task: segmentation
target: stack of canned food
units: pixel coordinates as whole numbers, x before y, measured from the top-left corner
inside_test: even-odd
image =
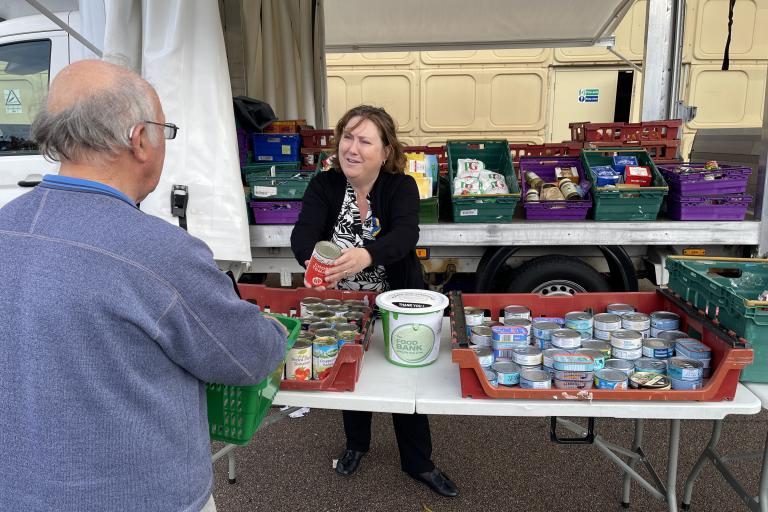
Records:
[[[286,357],[285,379],[301,380],[324,379],[335,364],[341,346],[347,343],[355,343],[357,336],[362,330],[365,318],[369,315],[371,310],[363,301],[353,300],[322,299],[315,297],[306,297],[300,301],[300,317],[302,330]]]
[[[465,308],[465,317],[470,340],[489,381],[495,385],[539,389],[555,387],[561,389],[624,389],[671,389],[690,390],[702,388],[704,378],[709,376],[711,352],[707,346],[680,331],[680,317],[672,312],[658,311],[647,314],[636,312],[633,306],[625,304],[609,304],[605,312],[594,315],[580,311],[567,313],[563,318],[544,317],[532,318],[530,310],[526,306],[512,305],[505,307],[503,322],[496,322],[485,317],[485,310],[478,308]]]

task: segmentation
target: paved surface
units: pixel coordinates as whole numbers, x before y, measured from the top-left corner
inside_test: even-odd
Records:
[[[620,511],[621,472],[593,446],[561,446],[548,441],[548,418],[503,418],[452,416],[431,416],[435,463],[457,483],[461,494],[453,499],[439,497],[401,471],[390,416],[374,414],[372,447],[356,474],[347,478],[336,475],[331,465],[345,445],[339,411],[313,409],[307,416],[297,419],[284,419],[256,433],[251,445],[235,450],[238,477],[236,485],[228,485],[226,457],[216,462],[214,495],[219,512],[262,511],[382,511],[444,512],[453,511]],[[692,510],[718,512],[748,510],[709,463],[702,472],[694,493]],[[736,416],[726,421],[720,451],[761,451],[768,428],[768,412],[750,417]],[[678,487],[678,497],[682,499],[684,480],[709,437],[710,422],[683,421],[682,426]],[[665,478],[668,422],[647,420],[644,446],[650,459],[656,463],[661,477]],[[632,422],[627,420],[596,419],[596,431],[609,441],[629,447],[632,439]],[[667,509],[637,484],[633,484],[630,511],[658,511]],[[760,466],[757,460],[732,463],[732,468],[752,492],[756,492]],[[223,446],[214,442],[213,450]]]

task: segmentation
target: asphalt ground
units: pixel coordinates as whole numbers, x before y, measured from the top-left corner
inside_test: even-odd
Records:
[[[219,512],[266,511],[316,512],[321,511],[417,512],[480,511],[620,511],[622,472],[593,446],[564,446],[549,442],[549,418],[521,418],[430,415],[433,439],[433,461],[455,481],[461,493],[457,498],[442,498],[401,471],[390,414],[374,414],[372,444],[357,473],[348,478],[337,475],[331,465],[345,447],[340,411],[313,409],[307,416],[296,419],[284,418],[256,433],[250,445],[236,449],[237,482],[232,485],[227,482],[228,465],[226,456],[215,463],[215,499]],[[694,490],[691,510],[716,512],[749,510],[710,463],[706,464]],[[719,447],[722,453],[762,451],[768,427],[768,411],[752,416],[732,416],[726,421]],[[678,503],[682,500],[684,481],[709,438],[712,422],[682,421],[678,484]],[[665,482],[669,421],[646,421],[644,449]],[[630,448],[632,440],[632,420],[596,419],[596,432],[608,441]],[[751,492],[757,493],[760,460],[736,461],[729,466]],[[646,490],[633,482],[630,511],[666,511],[666,504],[652,497]],[[211,449],[215,451],[224,445],[215,442]]]

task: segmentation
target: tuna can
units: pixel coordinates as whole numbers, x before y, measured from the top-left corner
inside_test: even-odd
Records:
[[[480,325],[476,325],[471,327],[471,334],[470,338],[472,343],[476,345],[483,346],[492,347],[492,332],[490,327]]]
[[[530,320],[531,316],[531,312],[529,308],[525,306],[517,305],[509,305],[504,308],[504,322],[506,325],[507,320],[514,319],[523,319]]]
[[[603,351],[594,349],[584,348],[582,347],[581,349],[577,349],[574,353],[579,354],[586,355],[593,358],[594,362],[594,368],[595,370],[604,368],[605,362],[607,357]]]
[[[667,331],[663,331],[657,334],[658,338],[670,341],[675,341],[680,338],[687,338],[689,337],[687,333],[677,330],[669,330]]]
[[[559,329],[560,327],[557,323],[553,322],[545,321],[535,321],[532,323],[531,330],[532,336],[540,340],[551,340],[552,331]]]
[[[651,313],[650,317],[651,321],[651,328],[655,328],[659,331],[674,330],[678,330],[680,325],[680,316],[674,313],[665,311],[657,311]]]
[[[591,389],[593,385],[593,381],[591,377],[590,379],[586,380],[567,380],[553,379],[554,387],[558,389],[573,390],[580,390]]]
[[[476,326],[482,326],[483,322],[485,318],[485,314],[484,310],[480,308],[470,307],[465,307],[464,309],[465,323],[467,331],[467,335],[471,337],[471,327]]]
[[[308,325],[308,332],[314,336],[315,336],[318,330],[327,329],[331,328],[331,325],[329,323],[322,321],[318,321],[320,322],[315,322]]]
[[[582,342],[582,348],[596,350],[603,352],[606,358],[609,358],[611,354],[611,348],[610,344],[604,341],[594,340],[588,340]]]
[[[497,372],[490,368],[484,368],[483,370],[486,378],[489,382],[491,385],[496,386],[498,385],[498,376]]]
[[[670,378],[672,390],[695,390],[703,388],[703,380],[681,380]]]
[[[358,331],[358,332],[362,331],[364,315],[360,312],[354,311],[348,311],[344,316],[347,322],[354,325]]]
[[[612,357],[620,359],[634,360],[638,359],[642,357],[642,348],[634,349],[622,349],[614,347],[612,349]]]
[[[340,305],[330,306],[328,306],[328,310],[332,312],[336,316],[344,317],[349,311],[349,307],[347,305],[341,304]]]
[[[651,322],[650,317],[643,313],[628,313],[622,316],[622,328],[627,330],[642,331],[650,330]]]
[[[323,299],[322,302],[326,307],[330,309],[332,307],[339,306],[343,305],[341,301],[342,300],[329,298],[330,299]]]
[[[321,320],[316,317],[312,316],[304,316],[300,318],[301,325],[301,329],[302,331],[306,331],[309,329],[309,325],[313,323],[320,322],[320,321]]]
[[[621,317],[626,314],[635,312],[635,308],[631,305],[620,303],[613,303],[606,306],[606,312],[617,315]]]
[[[313,345],[311,341],[304,339],[301,340],[297,339],[294,343],[293,347],[289,350],[286,359],[286,379],[297,380],[310,380],[312,376]]]
[[[513,361],[522,366],[529,366],[540,365],[542,362],[542,353],[541,349],[533,347],[528,347],[526,348],[521,348],[513,350]]]
[[[554,368],[542,365],[541,370],[546,372],[549,373],[550,377],[550,379],[554,379],[555,372]]]
[[[526,389],[550,389],[552,385],[551,378],[549,372],[540,370],[522,369],[520,375],[520,387]]]
[[[522,346],[529,345],[530,325],[504,325],[500,326],[491,327],[492,333],[492,340],[495,347],[499,343],[511,344],[511,346],[506,346],[501,348],[519,348]],[[515,322],[530,322],[526,320],[514,319]]]
[[[513,386],[519,384],[520,380],[521,367],[517,364],[513,362],[498,362],[493,364],[491,368],[497,373],[498,384],[505,386]]]
[[[356,325],[348,323],[341,323],[336,325],[335,329],[338,331],[339,346],[349,343],[354,344],[358,333]]]
[[[576,311],[574,312],[570,312],[565,315],[565,327],[568,328],[579,331],[590,331],[590,338],[593,325],[593,318],[591,314],[580,311]]]
[[[594,338],[595,338],[602,341],[610,341],[612,331],[603,331],[596,329],[595,329],[593,333]]]
[[[588,340],[593,339],[592,332],[592,330],[580,330],[582,331],[578,331],[582,340],[582,342]]]
[[[326,284],[325,277],[327,271],[332,267],[334,263],[341,255],[341,248],[329,241],[321,241],[316,243],[305,273],[304,281],[312,287],[322,286]]]
[[[681,338],[676,340],[675,349],[678,355],[686,358],[700,360],[711,360],[711,349],[700,341],[692,338]]]
[[[614,369],[604,368],[604,369],[596,371],[594,375],[594,384],[597,389],[626,390],[628,386],[628,377],[624,372]]]
[[[322,312],[327,311],[327,307],[321,303],[316,303],[314,304],[308,304],[305,306],[301,306],[301,310],[306,310],[306,315],[303,314],[302,316],[316,316],[318,312]]]
[[[623,373],[628,376],[634,372],[634,363],[632,360],[616,359],[608,359],[605,363],[605,369],[611,369],[619,371]]]
[[[621,329],[611,333],[610,345],[615,349],[634,350],[636,349],[641,351],[643,344],[642,334],[636,331]]]
[[[306,297],[300,300],[300,317],[311,316],[311,312],[307,310],[307,306],[313,305],[321,305],[321,299],[317,297]]]
[[[346,319],[342,316],[333,316],[325,319],[323,320],[330,324],[331,324],[332,328],[334,328],[338,325],[340,324],[347,323]]]
[[[647,339],[651,337],[650,333],[650,329],[648,330],[639,331],[643,339]]]
[[[494,360],[498,362],[499,361],[503,361],[512,362],[514,354],[513,349],[501,349],[493,348],[493,352]]]
[[[554,378],[558,380],[585,381],[592,381],[594,373],[591,371],[580,371],[560,370],[554,369]]]
[[[474,350],[477,356],[479,363],[482,367],[491,367],[494,362],[494,358],[492,350],[488,347],[482,346],[478,346],[474,348]]]
[[[665,375],[659,373],[642,371],[635,372],[629,379],[630,381],[630,386],[634,389],[663,390],[667,390],[671,389],[671,383],[669,378]]]
[[[587,355],[574,353],[558,353],[553,356],[553,367],[557,370],[567,371],[588,372],[594,371],[595,364],[593,358]]]
[[[701,361],[697,360],[675,357],[668,360],[668,366],[667,373],[672,379],[677,380],[700,381],[703,377],[703,365]]]
[[[568,351],[561,349],[554,348],[550,348],[542,351],[542,365],[549,367],[554,368],[554,355],[557,354],[568,353]]]
[[[573,349],[581,347],[582,339],[580,333],[574,330],[565,328],[566,329],[558,329],[551,332],[551,342],[554,347],[558,348]]]
[[[614,331],[622,328],[622,318],[618,315],[610,313],[601,313],[593,316],[593,326],[595,331],[599,330],[602,331]]]
[[[634,361],[635,367],[635,372],[650,372],[662,374],[667,374],[667,364],[665,360],[646,357],[643,357]]]
[[[491,327],[504,325],[503,323],[489,318],[487,318],[483,320],[483,324],[482,325],[486,327]]]
[[[549,349],[552,348],[551,340],[543,339],[538,339],[532,336],[531,341],[532,345],[543,350]]]
[[[313,379],[321,379],[325,378],[335,364],[339,349],[337,339],[330,337],[316,337],[312,344],[312,353]]]
[[[541,370],[542,366],[541,364],[537,364],[535,365],[519,365],[521,368],[521,370]]]
[[[558,317],[537,317],[533,319],[533,321],[538,322],[551,322],[556,324],[562,328],[564,326],[565,322],[564,318]]]
[[[643,341],[643,356],[646,357],[660,359],[667,359],[674,356],[675,348],[675,343],[670,341],[656,338],[648,338]]]

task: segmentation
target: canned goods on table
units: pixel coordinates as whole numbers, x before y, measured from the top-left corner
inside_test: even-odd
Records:
[[[551,340],[551,336],[552,332],[560,328],[560,327],[557,323],[548,321],[533,321],[531,327],[531,332],[532,336],[539,340]]]
[[[617,359],[608,359],[605,363],[605,369],[613,369],[621,372],[628,376],[632,374],[635,368],[633,360]]]
[[[597,389],[617,389],[626,390],[628,386],[628,376],[623,372],[615,369],[603,368],[605,369],[595,371],[594,378],[594,384]]]
[[[323,379],[335,364],[338,354],[338,340],[331,337],[318,337],[313,340],[312,346],[313,366],[313,379]]]
[[[486,378],[489,382],[491,385],[496,386],[498,385],[498,376],[497,372],[490,368],[484,368],[483,370]]]
[[[531,366],[540,365],[542,362],[542,352],[540,349],[533,347],[529,347],[525,348],[513,349],[513,361],[522,366]]]
[[[628,330],[640,331],[641,332],[650,330],[651,322],[650,317],[643,313],[628,313],[622,316],[622,328]]]
[[[551,342],[554,347],[560,348],[573,349],[581,347],[582,339],[580,333],[574,330],[565,328],[552,331],[551,337]]]
[[[644,340],[642,349],[644,357],[649,357],[659,359],[667,359],[673,356],[675,352],[675,342],[670,341],[657,338],[649,338]]]
[[[297,339],[292,347],[288,352],[286,360],[286,379],[297,380],[310,380],[312,377],[312,361],[313,357],[312,350],[313,345],[311,341],[304,339]]]
[[[492,346],[492,333],[491,328],[483,325],[476,326],[471,326],[471,332],[470,339],[473,344],[481,346],[485,346],[489,347]]]
[[[475,346],[473,349],[477,356],[479,364],[483,367],[490,367],[494,362],[493,353],[489,347]]]
[[[591,331],[593,327],[593,318],[591,314],[580,311],[573,312],[570,312],[565,315],[565,327],[580,331]]]
[[[498,385],[509,386],[517,385],[520,380],[521,367],[517,364],[513,362],[496,362],[491,367],[497,374]]]
[[[643,341],[642,334],[636,331],[621,329],[622,330],[612,331],[610,343],[613,349],[631,350],[642,349]]]
[[[624,314],[631,313],[635,311],[634,307],[630,305],[621,303],[615,303],[607,305],[606,310],[607,313],[615,314],[619,316],[623,316]]]
[[[520,387],[526,389],[550,389],[552,385],[550,374],[548,372],[541,370],[522,369],[520,376]]]
[[[680,325],[680,316],[674,313],[665,311],[655,311],[650,314],[651,328],[659,331],[674,330],[678,330]]]
[[[519,305],[509,305],[504,308],[504,316],[505,324],[507,319],[531,319],[531,312],[529,308],[525,306]]]
[[[674,380],[689,380],[694,381],[703,379],[703,365],[701,361],[692,359],[688,359],[677,357],[675,357],[668,360],[667,374]]]
[[[299,313],[300,317],[311,316],[307,308],[309,306],[314,306],[321,305],[321,299],[317,297],[306,297],[300,300],[300,311]]]
[[[621,349],[614,347],[612,349],[612,357],[620,359],[634,360],[638,359],[642,357],[642,348],[634,349]]]
[[[622,325],[622,320],[620,316],[612,313],[601,313],[593,316],[593,326],[596,331],[612,331],[621,329]]]
[[[605,362],[607,358],[604,352],[600,350],[591,349],[581,347],[583,348],[577,349],[574,353],[588,356],[593,358],[594,362],[594,368],[595,370],[604,368]]]
[[[637,371],[630,378],[630,386],[635,389],[667,390],[671,388],[671,383],[669,378],[665,375],[653,372]]]
[[[636,372],[650,372],[662,374],[667,374],[667,360],[644,357],[634,361],[635,369]]]

